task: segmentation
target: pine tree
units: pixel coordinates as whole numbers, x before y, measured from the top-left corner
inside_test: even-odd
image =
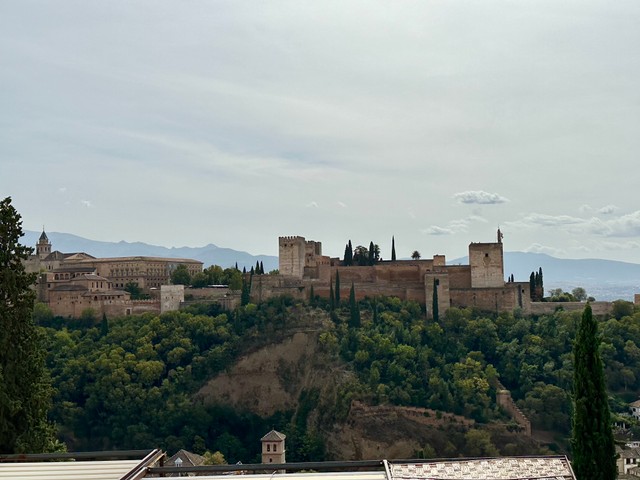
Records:
[[[335,292],[335,302],[336,306],[339,306],[341,301],[340,294],[340,280],[339,271],[336,270]]]
[[[0,200],[0,453],[39,453],[60,450],[62,446],[55,438],[53,426],[47,421],[47,412],[51,405],[52,390],[45,367],[45,352],[42,346],[42,337],[31,316],[35,299],[35,291],[30,287],[35,283],[36,275],[27,273],[23,263],[34,250],[20,244],[19,240],[23,235],[21,217],[11,204],[11,197]]]
[[[353,328],[359,328],[361,324],[360,313],[358,304],[355,297],[355,292],[354,283],[352,282],[350,293],[349,303],[350,309],[350,315],[349,326]]]
[[[395,241],[395,240],[394,236],[392,236],[392,246],[391,259],[392,261],[396,261]]]
[[[434,278],[433,289],[432,308],[432,312],[433,320],[437,322],[439,321],[439,316],[438,295],[438,291],[437,286],[438,288],[439,280]]]
[[[591,307],[588,303],[584,310],[574,346],[574,379],[573,383],[574,405],[574,412],[572,438],[573,468],[578,480],[612,480],[616,478],[615,448],[611,425],[611,421],[602,363],[599,351],[600,340],[597,331],[597,322],[593,317]]]

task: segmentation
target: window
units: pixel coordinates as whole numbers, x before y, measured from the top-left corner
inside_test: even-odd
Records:
[[[270,444],[265,445],[267,446],[267,452],[268,452],[272,451],[270,449]]]

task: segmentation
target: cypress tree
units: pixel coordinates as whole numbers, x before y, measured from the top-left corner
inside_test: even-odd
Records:
[[[253,266],[252,266],[250,271],[250,275],[254,275],[255,271]]]
[[[354,283],[352,282],[350,293],[349,301],[350,311],[350,317],[349,326],[353,328],[359,328],[361,323],[360,317],[360,313],[358,303],[356,302],[355,293]]]
[[[370,243],[368,254],[368,263],[370,266],[374,265],[375,261],[374,253],[375,255],[374,245],[372,241]]]
[[[350,239],[348,242],[349,260],[349,265],[352,265],[353,263],[353,249],[352,244]]]
[[[32,314],[36,294],[32,287],[36,279],[36,274],[27,273],[23,263],[34,250],[18,243],[23,234],[21,217],[11,204],[11,197],[0,200],[0,453],[40,453],[61,450],[62,444],[55,439],[53,426],[47,421],[47,412],[51,405],[52,390],[45,366],[45,356],[41,333],[33,321]]]
[[[340,294],[340,281],[339,272],[340,271],[336,270],[335,292],[335,302],[336,306],[339,306],[341,301]]]
[[[536,301],[535,293],[536,289],[535,288],[535,276],[534,272],[531,272],[529,281],[530,287],[530,297],[532,301]]]
[[[329,296],[330,310],[333,311],[335,307],[335,298],[332,279],[330,279],[330,294]]]
[[[255,273],[259,275],[260,273],[260,265],[258,260],[256,260]]]
[[[246,276],[243,276],[242,282],[241,299],[241,305],[243,306],[247,305],[250,301],[250,295],[251,287],[250,282],[247,281]]]
[[[314,288],[312,284],[310,288],[309,299],[309,305],[313,307],[314,305],[315,307],[315,299]]]
[[[438,295],[438,291],[437,286],[438,288],[439,281],[438,279],[434,279],[433,288],[432,309],[432,313],[434,321],[438,322],[439,320],[439,316]]]
[[[541,301],[544,296],[544,293],[543,276],[542,268],[540,266],[539,268],[539,286],[541,294],[540,295],[540,299]]]
[[[597,321],[593,318],[591,306],[587,304],[584,310],[574,346],[574,378],[573,382],[574,410],[572,437],[573,468],[578,480],[612,480],[616,478],[616,456],[602,362],[599,351],[600,340],[597,331]]]
[[[238,264],[236,260],[235,265],[235,270],[239,271]]]
[[[108,320],[106,314],[107,313],[103,313],[101,324],[101,336],[103,337],[107,335],[109,331],[109,327]]]
[[[260,274],[264,274],[265,273],[264,270],[263,263],[264,262],[260,261]]]
[[[395,241],[395,240],[394,236],[392,236],[392,246],[391,259],[392,261],[396,261]]]

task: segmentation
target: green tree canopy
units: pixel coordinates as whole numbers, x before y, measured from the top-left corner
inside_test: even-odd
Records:
[[[20,244],[19,239],[23,235],[21,217],[11,204],[11,198],[7,197],[0,202],[0,452],[7,453],[28,452],[35,453],[59,450],[61,445],[55,438],[52,424],[48,423],[47,414],[51,404],[52,390],[45,366],[45,357],[41,342],[42,338],[32,318],[35,296],[35,291],[31,289],[36,276],[26,272],[23,262],[33,250]]]

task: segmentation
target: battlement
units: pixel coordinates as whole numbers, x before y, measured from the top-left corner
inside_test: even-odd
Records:
[[[301,241],[305,242],[305,238],[301,236],[282,236],[280,237],[279,238],[279,243],[281,243],[291,241],[297,241],[295,242]]]

